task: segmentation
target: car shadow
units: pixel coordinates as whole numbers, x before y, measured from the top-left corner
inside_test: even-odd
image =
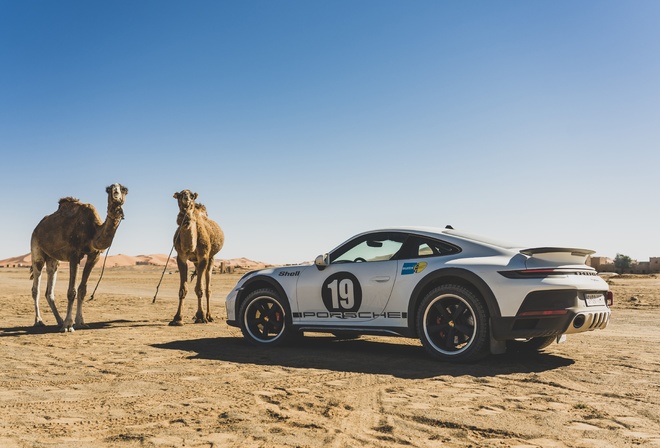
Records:
[[[389,375],[405,379],[420,379],[446,375],[455,376],[470,375],[476,377],[489,377],[512,373],[538,373],[556,369],[574,364],[574,360],[551,354],[543,353],[529,355],[509,354],[488,357],[476,363],[464,364],[438,361],[431,358],[423,348],[419,346],[364,340],[339,340],[329,337],[306,338],[292,345],[264,348],[251,345],[241,337],[222,337],[174,341],[161,344],[151,344],[155,348],[191,352],[189,359],[202,359],[247,364],[293,368],[318,369],[346,372]]]

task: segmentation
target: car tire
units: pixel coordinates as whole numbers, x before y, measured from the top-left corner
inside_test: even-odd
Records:
[[[252,291],[241,304],[239,315],[241,331],[244,337],[253,344],[261,346],[276,346],[288,341],[294,333],[291,327],[289,308],[285,301],[281,298],[277,292],[269,288]]]
[[[536,337],[528,339],[511,340],[507,340],[506,343],[507,352],[516,353],[535,353],[543,350],[557,341],[557,336],[551,336],[547,337]]]
[[[483,304],[473,292],[463,286],[448,284],[436,287],[423,298],[417,311],[417,332],[424,347],[432,356],[443,361],[464,362],[476,362],[489,354],[489,337],[488,316]]]

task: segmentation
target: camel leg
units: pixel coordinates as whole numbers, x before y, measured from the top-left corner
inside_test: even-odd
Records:
[[[35,310],[35,318],[34,327],[41,327],[45,326],[45,325],[41,316],[39,306],[39,299],[40,283],[43,266],[43,262],[33,262],[32,267],[33,284],[32,289],[32,297],[34,302]]]
[[[66,316],[60,331],[63,332],[74,332],[73,318],[72,316],[73,304],[75,300],[76,296],[75,282],[76,280],[78,265],[78,259],[70,259],[70,269],[69,284],[67,292],[67,311]]]
[[[203,277],[204,277],[207,270],[207,265],[208,261],[205,259],[201,259],[196,266],[196,270],[198,274],[195,288],[195,292],[197,296],[198,300],[198,308],[197,312],[195,316],[195,323],[207,323],[208,321],[205,316],[203,311],[202,304],[203,291],[202,286]]]
[[[46,295],[46,299],[56,320],[58,325],[63,326],[63,320],[60,315],[58,311],[55,303],[54,290],[55,285],[57,276],[57,271],[59,264],[58,260],[51,259],[47,261],[46,265],[47,279]]]
[[[77,306],[75,322],[75,327],[79,329],[84,328],[90,328],[84,322],[82,307],[86,293],[87,283],[92,270],[99,258],[100,253],[96,253],[87,255],[87,260],[83,271],[78,289],[77,298]]]
[[[173,319],[169,324],[171,326],[183,326],[182,313],[182,308],[184,300],[187,294],[187,276],[188,270],[187,261],[182,259],[177,255],[177,263],[180,276],[179,303],[177,311]]]
[[[211,276],[213,265],[210,261],[205,272],[206,290],[205,292],[206,296],[206,305],[207,307],[206,318],[209,323],[215,321],[210,312],[210,307],[211,285]]]

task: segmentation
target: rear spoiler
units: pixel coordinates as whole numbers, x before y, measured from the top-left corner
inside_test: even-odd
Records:
[[[569,253],[574,256],[586,256],[594,254],[596,251],[592,250],[575,248],[548,247],[540,247],[538,248],[531,248],[520,250],[520,253],[525,254],[523,255],[533,256],[537,254],[556,253]]]
[[[585,263],[588,256],[594,254],[595,251],[586,249],[558,247],[539,247],[519,250],[521,254],[540,260],[549,261],[557,263],[577,263],[581,264]]]

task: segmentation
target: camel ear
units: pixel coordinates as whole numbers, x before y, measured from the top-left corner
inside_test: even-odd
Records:
[[[111,191],[111,187],[113,186],[110,186],[106,187],[106,193],[108,193],[108,195]]]
[[[128,194],[128,188],[122,185],[121,188],[121,190],[124,195]]]
[[[196,200],[198,196],[199,195],[195,192],[194,194],[193,192],[193,199]]]
[[[177,192],[175,192],[173,196],[173,198],[178,199],[179,197],[179,193]]]

